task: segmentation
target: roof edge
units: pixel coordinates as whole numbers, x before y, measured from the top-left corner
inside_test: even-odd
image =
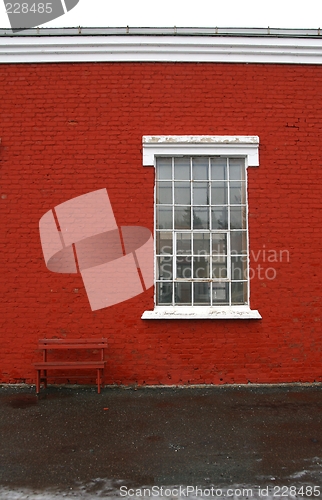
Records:
[[[175,33],[156,32],[156,28],[147,29],[139,28],[137,32],[131,31],[124,33],[121,29],[115,28],[97,29],[89,28],[84,32],[82,28],[77,29],[61,28],[49,29],[30,29],[22,32],[0,36],[0,63],[13,64],[19,63],[122,62],[157,62],[232,63],[295,64],[307,64],[322,65],[322,36],[318,35],[319,30],[314,30],[315,35],[301,31],[302,36],[295,36],[295,30],[285,30],[281,36],[276,35],[283,30],[264,34],[260,29],[239,32],[217,32],[208,30],[203,32],[191,32],[186,28]]]
[[[40,28],[38,27],[26,29],[14,33],[10,28],[0,28],[0,37],[20,37],[59,36],[110,36],[131,35],[158,36],[173,36],[177,35],[184,36],[230,36],[253,37],[276,37],[299,38],[318,38],[322,37],[322,31],[320,28],[312,29],[295,29],[273,28],[269,27],[265,28],[243,28],[215,27],[159,27],[105,27],[107,28],[95,27],[91,28],[78,26],[79,27],[57,28]]]

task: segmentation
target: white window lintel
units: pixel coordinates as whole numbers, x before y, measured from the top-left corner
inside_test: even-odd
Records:
[[[156,156],[168,155],[172,156],[179,155],[177,156],[185,155],[192,156],[197,155],[218,156],[222,155],[229,156],[240,156],[247,157],[247,166],[259,166],[259,156],[258,152],[259,144],[259,136],[211,136],[207,135],[189,136],[182,136],[172,135],[170,136],[143,136],[143,166],[154,166]]]

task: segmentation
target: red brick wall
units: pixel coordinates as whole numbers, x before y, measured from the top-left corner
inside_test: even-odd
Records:
[[[246,64],[140,63],[0,65],[1,144],[0,149],[1,257],[0,382],[33,382],[36,376],[31,363],[39,359],[37,339],[43,337],[107,336],[109,341],[106,383],[139,384],[174,384],[321,381],[321,236],[320,231],[322,170],[321,117],[322,66]],[[260,311],[263,320],[181,320],[146,321],[140,320],[142,312],[153,307],[153,289],[116,306],[91,312],[81,276],[57,274],[48,271],[43,260],[38,228],[39,219],[45,212],[68,199],[102,188],[107,188],[119,225],[142,225],[153,229],[153,168],[142,167],[142,135],[160,135],[258,135],[260,139],[260,168],[249,168],[249,218],[252,268],[262,267],[251,282],[251,307]],[[269,262],[268,257],[281,250],[286,250],[279,262]],[[274,266],[276,279],[265,279],[265,271]]]

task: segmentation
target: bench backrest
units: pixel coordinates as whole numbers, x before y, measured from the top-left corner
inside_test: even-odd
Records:
[[[38,348],[43,350],[62,349],[102,349],[106,348],[108,344],[106,338],[94,338],[90,339],[38,339]]]
[[[81,349],[98,349],[100,353],[100,358],[103,362],[104,358],[104,350],[107,346],[107,338],[92,338],[90,339],[38,339],[38,349],[43,351],[43,361],[46,362],[47,360],[47,351],[52,350],[56,350],[61,349],[65,350],[70,349],[76,350]]]

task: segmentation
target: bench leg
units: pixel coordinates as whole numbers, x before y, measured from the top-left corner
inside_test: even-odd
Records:
[[[47,370],[44,370],[44,388],[47,388]]]
[[[99,367],[97,370],[97,382],[98,394],[100,394],[101,390],[101,370]]]
[[[40,390],[40,370],[36,370],[36,393],[39,394]]]

